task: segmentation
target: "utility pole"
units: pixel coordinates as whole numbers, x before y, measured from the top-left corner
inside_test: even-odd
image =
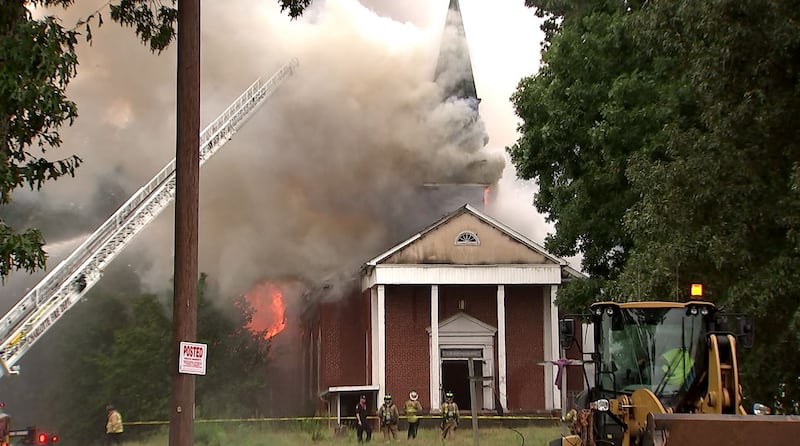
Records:
[[[170,423],[169,446],[188,446],[193,444],[195,391],[195,375],[178,373],[179,346],[181,341],[193,342],[196,338],[197,312],[198,250],[199,165],[200,101],[200,0],[178,0],[177,61],[177,118],[176,163],[175,230],[173,320],[172,355],[171,361],[172,377],[172,392],[170,404]]]
[[[470,355],[468,358],[468,375],[470,393],[471,421],[473,436],[473,446],[479,446],[478,408],[477,396],[477,392],[483,389],[483,381],[489,381],[493,380],[493,376],[479,376],[476,370],[476,366],[482,366],[482,360],[476,362],[475,359],[480,359],[481,355]]]

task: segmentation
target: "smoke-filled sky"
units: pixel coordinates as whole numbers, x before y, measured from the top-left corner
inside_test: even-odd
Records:
[[[532,206],[533,184],[516,180],[513,168],[505,158],[504,148],[515,142],[517,122],[509,100],[520,78],[536,72],[542,38],[538,21],[521,0],[461,0],[461,6],[483,121],[470,126],[470,108],[465,101],[442,101],[441,90],[433,80],[449,0],[317,0],[303,18],[291,22],[272,0],[202,1],[202,126],[210,122],[257,77],[271,75],[292,58],[297,58],[300,66],[259,111],[201,171],[200,226],[200,268],[218,282],[223,292],[241,293],[267,277],[299,277],[314,280],[350,270],[422,228],[416,207],[420,184],[434,182],[499,182],[497,200],[487,211],[539,243],[550,229]],[[45,202],[45,209],[69,209],[98,225],[110,214],[97,201],[112,201],[112,211],[175,156],[175,46],[155,56],[137,41],[132,31],[108,21],[94,32],[94,44],[81,46],[79,73],[67,92],[78,104],[80,117],[74,126],[63,131],[64,146],[55,154],[77,154],[85,161],[75,177],[48,184],[41,193],[17,193],[16,200]],[[171,206],[138,237],[122,258],[155,290],[167,289],[172,272],[173,212]],[[93,11],[90,2],[80,2],[61,15],[66,25]],[[452,142],[455,129],[464,129],[457,144]],[[51,267],[60,254],[51,248]],[[87,231],[76,223],[75,237]],[[454,210],[440,209],[437,216]]]

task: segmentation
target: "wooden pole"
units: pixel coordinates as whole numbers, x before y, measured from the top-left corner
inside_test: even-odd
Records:
[[[199,168],[200,98],[200,0],[178,0],[177,67],[177,118],[176,163],[175,231],[172,361],[172,391],[170,409],[169,446],[189,446],[193,444],[195,389],[195,376],[178,372],[179,345],[181,341],[196,341],[197,309]]]
[[[561,405],[562,419],[565,418],[568,410],[567,406],[568,401],[567,394],[567,384],[568,366],[564,366],[561,373],[561,384],[560,393]],[[561,357],[557,359],[568,357],[565,349],[560,349],[561,353]]]
[[[474,446],[479,446],[479,439],[478,418],[477,403],[476,386],[479,379],[482,383],[482,379],[476,377],[474,366],[474,361],[472,357],[468,358],[470,394],[471,416],[473,436],[473,442]]]

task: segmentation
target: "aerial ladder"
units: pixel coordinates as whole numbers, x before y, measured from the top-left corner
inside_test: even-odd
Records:
[[[157,217],[173,200],[175,193],[175,158],[135,193],[73,252],[50,272],[0,319],[0,377],[20,373],[16,364],[35,342],[87,293],[101,278],[106,267],[133,239],[143,228]],[[201,166],[227,142],[277,89],[286,78],[293,74],[298,64],[297,59],[292,59],[269,79],[259,78],[252,84],[217,118],[200,133],[199,157]]]

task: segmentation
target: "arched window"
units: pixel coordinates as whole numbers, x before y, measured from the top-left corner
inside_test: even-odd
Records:
[[[474,232],[468,231],[463,231],[458,234],[455,241],[455,245],[474,245],[472,246],[480,245],[480,241],[478,237]]]

